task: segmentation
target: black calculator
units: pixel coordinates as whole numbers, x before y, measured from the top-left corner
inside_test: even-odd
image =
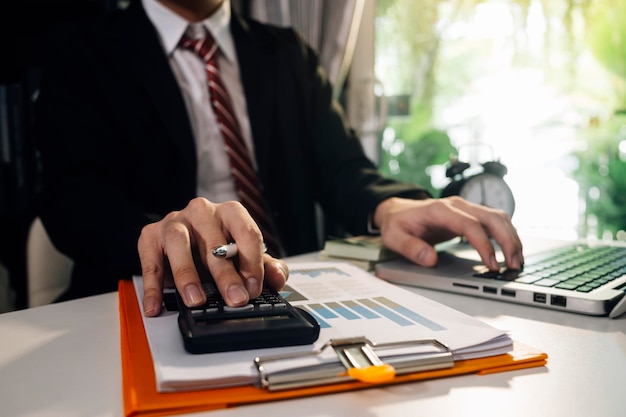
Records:
[[[178,323],[183,339],[185,348],[188,352],[196,354],[309,344],[315,342],[319,336],[320,327],[316,320],[306,311],[293,306],[276,291],[264,288],[259,298],[250,300],[248,304],[240,307],[230,307],[225,304],[213,280],[201,283],[208,300],[203,306],[191,307],[185,306],[180,295],[175,293],[179,312]]]

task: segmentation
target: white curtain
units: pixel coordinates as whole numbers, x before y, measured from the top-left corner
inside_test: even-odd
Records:
[[[250,0],[249,5],[249,11],[252,18],[264,22],[286,27],[292,27],[300,32],[309,43],[319,53],[321,62],[334,86],[334,95],[338,97],[347,76],[353,55],[365,0]]]

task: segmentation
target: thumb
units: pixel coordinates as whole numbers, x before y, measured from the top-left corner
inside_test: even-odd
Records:
[[[397,239],[399,238],[390,239],[394,242],[384,243],[390,248],[416,264],[427,267],[432,267],[436,265],[438,257],[434,247],[422,239],[406,234],[403,238]]]

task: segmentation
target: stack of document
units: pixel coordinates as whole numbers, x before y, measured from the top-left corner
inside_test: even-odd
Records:
[[[350,237],[327,240],[324,245],[323,249],[320,253],[320,259],[325,261],[334,262],[347,262],[357,266],[367,271],[373,270],[377,263],[393,259],[400,257],[400,255],[386,247],[383,243],[381,236],[360,235]]]
[[[154,368],[157,392],[188,391],[259,384],[259,375],[254,363],[256,357],[276,356],[317,350],[330,340],[363,337],[376,344],[430,340],[435,340],[449,348],[455,361],[459,361],[503,355],[514,350],[513,342],[507,333],[460,312],[410,291],[381,280],[351,264],[339,262],[315,262],[311,263],[291,263],[288,283],[280,294],[293,305],[303,308],[313,315],[321,325],[320,337],[314,345],[206,354],[190,354],[185,351],[177,323],[178,312],[166,311],[158,317],[146,317],[141,313]],[[340,361],[331,349],[322,353],[314,359],[321,365]],[[304,368],[312,366],[309,359],[290,360],[289,367]],[[133,281],[137,300],[143,300],[141,277],[135,277]],[[431,347],[416,343],[416,353],[427,353]],[[142,302],[137,304],[142,310]]]

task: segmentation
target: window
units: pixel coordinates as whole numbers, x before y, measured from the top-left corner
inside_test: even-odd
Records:
[[[389,176],[426,185],[436,196],[446,184],[445,165],[451,152],[475,166],[496,158],[509,168],[506,178],[516,198],[516,210],[512,220],[522,232],[561,238],[594,237],[626,240],[626,77],[626,0],[377,0],[375,23],[375,73],[386,97],[387,119],[381,137],[380,168]]]

